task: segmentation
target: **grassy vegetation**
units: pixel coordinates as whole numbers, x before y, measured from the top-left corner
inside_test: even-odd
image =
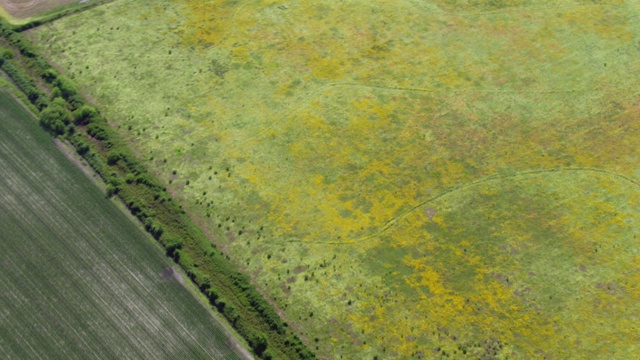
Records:
[[[215,245],[208,241],[200,229],[194,226],[180,205],[176,204],[163,186],[148,173],[143,165],[115,134],[97,109],[87,103],[72,80],[59,74],[34,51],[30,43],[4,23],[0,23],[0,27],[3,37],[0,42],[8,48],[0,48],[1,58],[0,66],[24,93],[27,98],[40,112],[39,119],[40,125],[52,133],[69,141],[106,183],[106,193],[108,197],[117,195],[148,232],[163,245],[166,251],[186,272],[212,304],[222,313],[236,330],[244,337],[255,354],[263,358],[294,358],[307,359],[315,357],[287,327],[272,308],[250,283],[247,277],[229,263],[223,252],[217,250]]]
[[[46,358],[147,358],[152,359],[181,357],[239,359],[229,342],[227,332],[181,283],[180,273],[173,269],[161,250],[86,178],[54,145],[50,137],[39,128],[34,117],[3,89],[0,93],[0,162],[3,172],[0,182],[0,266],[3,272],[0,281],[0,309],[0,352],[5,359]]]
[[[323,357],[452,357],[456,358],[531,357],[626,358],[639,355],[640,330],[632,324],[638,317],[638,212],[635,208],[640,178],[640,130],[636,125],[640,79],[638,3],[618,1],[494,1],[490,2],[408,1],[297,2],[253,1],[235,4],[193,0],[164,0],[149,4],[122,0],[37,28],[28,34],[65,75],[75,80],[100,106],[111,125],[196,220],[222,252],[251,276],[252,281],[281,309],[288,323]]]

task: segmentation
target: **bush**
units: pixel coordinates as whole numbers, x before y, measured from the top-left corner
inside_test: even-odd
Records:
[[[85,125],[92,122],[99,117],[98,111],[93,107],[88,105],[84,105],[73,112],[73,120],[76,125]]]
[[[111,184],[107,184],[106,187],[106,196],[109,198],[117,194],[117,193],[119,189]]]
[[[30,102],[35,105],[40,97],[47,98],[36,86],[33,80],[26,74],[22,70],[13,60],[9,59],[4,59],[1,64],[1,67],[13,81],[18,87],[27,97]]]
[[[111,130],[107,128],[107,125],[92,123],[87,126],[86,130],[88,134],[98,140],[107,140],[111,138]]]
[[[49,106],[42,111],[40,115],[40,124],[46,129],[52,132],[57,135],[65,134],[65,127],[70,123],[71,117],[71,113],[63,106],[64,100],[58,99],[62,101],[56,101],[52,102]]]
[[[47,101],[46,97],[42,96],[38,96],[38,97],[34,102],[34,104],[38,110],[42,110],[49,106],[49,102]]]
[[[53,83],[53,85],[59,88],[63,97],[68,100],[74,96],[78,93],[75,83],[71,80],[63,76],[57,76],[56,80]]]
[[[267,338],[264,333],[260,333],[253,334],[250,339],[248,339],[249,344],[255,353],[259,356],[260,356],[264,353],[267,348],[268,344],[268,342]]]
[[[216,290],[215,289],[210,287],[206,292],[206,294],[209,300],[212,305],[215,305],[216,301],[217,300],[219,296]]]
[[[168,256],[176,258],[174,256],[176,251],[182,249],[184,243],[182,238],[175,236],[167,236],[161,238],[163,242]]]
[[[35,50],[31,43],[20,34],[18,33],[11,33],[8,37],[9,42],[16,48],[18,49],[23,56],[30,58],[35,58],[37,55]]]
[[[80,135],[77,135],[70,137],[70,141],[75,148],[78,154],[82,156],[83,156],[89,152],[90,148],[90,147],[86,140]]]
[[[13,59],[14,55],[13,51],[12,51],[9,49],[0,47],[0,67],[5,60],[9,60]]]
[[[198,278],[196,280],[199,285],[200,290],[207,295],[207,291],[211,288],[211,280],[209,276],[204,274],[205,273],[200,273]]]
[[[161,223],[156,220],[149,220],[145,225],[145,229],[156,239],[160,238],[164,231],[164,229]]]
[[[51,91],[50,98],[52,101],[56,99],[57,98],[63,98],[61,90],[57,87],[53,87]]]
[[[143,210],[143,205],[138,202],[139,201],[134,200],[130,200],[127,204],[128,209],[130,210],[131,214],[135,216]]]
[[[58,73],[53,69],[48,69],[43,72],[42,77],[47,83],[53,83],[58,77]]]
[[[223,312],[227,305],[227,303],[225,299],[221,297],[220,297],[215,301],[215,305],[219,312],[223,313]]]
[[[115,150],[113,150],[108,152],[107,159],[107,164],[111,166],[115,165],[122,157],[122,155],[119,151]],[[130,183],[133,181],[133,177],[132,177],[132,181],[127,181],[125,182]],[[132,176],[134,175],[131,174],[127,174]]]
[[[76,95],[69,96],[67,100],[73,109],[78,109],[85,105],[86,105],[86,103],[84,99],[79,95],[76,94]]]
[[[221,311],[222,313],[225,317],[232,325],[232,326],[236,326],[240,318],[240,315],[233,303],[229,302],[228,301]]]

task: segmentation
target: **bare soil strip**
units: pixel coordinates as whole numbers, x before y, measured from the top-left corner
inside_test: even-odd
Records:
[[[56,8],[57,7],[78,2],[78,0],[0,0],[0,6],[10,15],[15,18],[20,19],[28,18]]]

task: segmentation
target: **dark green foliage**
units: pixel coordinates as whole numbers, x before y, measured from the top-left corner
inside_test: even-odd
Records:
[[[53,80],[53,85],[57,87],[61,90],[62,95],[66,100],[73,96],[77,94],[77,87],[73,81],[63,76],[58,75],[54,81]]]
[[[14,55],[12,50],[5,48],[0,48],[0,66],[5,60],[9,60],[13,59]]]
[[[141,204],[138,201],[134,200],[129,200],[131,201],[127,202],[127,206],[133,215],[136,215],[141,212],[142,208]]]
[[[84,158],[91,167],[93,169],[104,179],[107,184],[111,184],[111,180],[115,177],[109,175],[109,169],[106,164],[98,154],[97,152],[89,150],[83,156]]]
[[[78,94],[76,94],[71,96],[67,99],[69,104],[71,105],[71,109],[74,110],[78,109],[85,105],[86,105],[86,103],[82,96]]]
[[[27,97],[30,102],[35,105],[41,110],[46,106],[46,95],[36,86],[34,81],[15,63],[15,60],[5,58],[1,65],[1,67],[19,88]]]
[[[176,236],[163,236],[162,239],[166,251],[168,256],[173,257],[176,251],[182,249],[184,243],[182,239]]]
[[[200,290],[206,295],[208,290],[211,286],[211,281],[209,276],[202,273],[200,277],[196,280],[199,285]]]
[[[227,319],[233,326],[237,326],[237,322],[238,322],[240,318],[240,314],[236,308],[232,303],[228,303],[224,308],[222,312],[223,314]]]
[[[112,150],[107,153],[107,164],[112,166],[116,164],[122,157],[122,156],[121,152],[112,149]],[[132,181],[127,181],[127,183],[131,183]],[[131,175],[133,174],[129,174],[127,175]],[[133,176],[132,179],[133,180]]]
[[[50,100],[53,100],[57,98],[62,98],[62,94],[59,88],[55,87],[53,87],[50,94]]]
[[[39,111],[40,110],[45,109],[49,104],[49,102],[44,94],[41,93],[33,103]]]
[[[150,188],[156,188],[156,189],[161,187],[157,182],[155,179],[153,179],[151,175],[147,173],[142,173],[138,172],[138,174],[135,178],[135,182],[138,184],[143,184],[149,187]]]
[[[249,340],[249,344],[257,355],[259,356],[263,354],[266,350],[268,346],[268,342],[267,338],[265,334],[260,332],[256,332]]]
[[[40,113],[40,124],[46,129],[57,135],[65,134],[66,126],[70,124],[71,117],[71,113],[66,109],[64,100],[59,98],[54,101]]]
[[[214,305],[219,296],[218,295],[215,288],[213,288],[209,287],[209,288],[205,293],[205,294],[210,301],[211,304]]]
[[[57,71],[53,69],[48,69],[43,72],[42,77],[47,83],[51,83],[55,81],[57,79],[58,75]]]
[[[31,58],[36,58],[37,54],[35,49],[28,40],[18,33],[11,33],[7,38],[9,42],[14,48],[18,49],[21,55]]]
[[[227,303],[225,299],[221,297],[220,297],[215,301],[215,305],[219,312],[224,313],[224,310],[227,305]]]
[[[86,132],[91,136],[97,140],[110,140],[112,131],[108,126],[109,125],[104,124],[90,123],[86,128]]]
[[[97,110],[93,107],[88,105],[84,105],[74,111],[73,116],[74,123],[77,125],[85,125],[90,123],[99,118],[99,114]]]
[[[75,148],[79,155],[84,156],[90,150],[90,146],[82,136],[71,136],[73,137],[69,137],[69,139]]]
[[[155,239],[159,239],[163,233],[164,231],[162,224],[156,220],[155,220],[150,217],[145,222],[145,228]]]
[[[110,184],[107,184],[106,186],[105,193],[108,198],[109,198],[117,194],[118,188]]]

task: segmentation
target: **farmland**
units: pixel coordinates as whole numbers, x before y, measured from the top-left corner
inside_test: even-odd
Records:
[[[40,21],[60,17],[110,0],[17,0],[0,0],[0,16],[14,24],[21,25],[34,21]]]
[[[639,355],[640,331],[635,324],[640,314],[639,198],[640,84],[640,8],[636,2],[536,1],[450,2],[379,1],[313,2],[252,1],[239,4],[191,0],[160,0],[152,4],[121,0],[33,29],[28,35],[60,70],[77,81],[142,160],[161,178],[213,240],[280,308],[286,320],[323,358],[358,357],[518,357],[633,358]]]
[[[15,18],[23,18],[32,16],[45,11],[53,9],[60,6],[75,2],[75,0],[43,0],[39,1],[9,0],[0,1],[2,8]]]
[[[181,273],[173,268],[160,249],[77,168],[57,149],[48,135],[38,127],[34,118],[5,91],[0,90],[0,101],[0,221],[0,352],[4,359],[62,358],[66,359],[103,358],[205,358],[238,359],[233,349],[231,335],[184,285]]]

